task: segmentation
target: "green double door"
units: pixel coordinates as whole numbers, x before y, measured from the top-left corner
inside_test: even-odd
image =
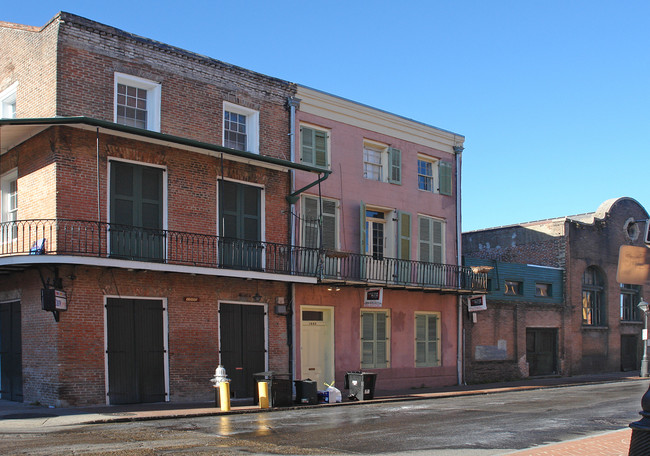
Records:
[[[220,265],[223,267],[252,270],[261,270],[263,266],[263,247],[261,243],[261,188],[234,182],[221,180],[219,185],[220,191],[219,204],[220,208],[219,245],[219,251]]]
[[[163,210],[164,206],[163,195],[163,169],[159,168],[116,161],[110,161],[111,175],[110,198],[110,242],[111,256],[136,260],[153,261],[161,261],[165,259],[165,233],[163,229]]]
[[[22,402],[23,398],[22,357],[21,320],[21,310],[19,301],[0,303],[0,399]]]
[[[166,401],[165,386],[164,309],[162,300],[150,299],[132,299],[108,298],[106,305],[108,380],[108,395],[110,404],[119,404],[161,402]]]
[[[265,371],[266,361],[265,326],[265,307],[261,305],[246,305],[222,303],[219,310],[220,322],[220,359],[231,381],[231,394],[235,397],[254,397],[256,393],[256,383],[253,374]]]

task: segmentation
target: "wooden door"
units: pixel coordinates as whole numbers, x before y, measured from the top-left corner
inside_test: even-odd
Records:
[[[20,301],[0,303],[0,399],[22,402],[23,398],[22,359],[21,316]]]
[[[222,303],[219,310],[220,320],[220,359],[231,382],[230,387],[233,397],[255,397],[256,383],[252,375],[266,370],[265,315],[264,305],[247,305]]]
[[[107,303],[107,347],[109,390],[108,394],[110,404],[161,402],[166,400],[164,362],[165,356],[163,318],[163,302],[160,300],[108,298]]]
[[[549,375],[557,373],[557,330],[546,328],[526,328],[527,342],[526,348],[527,352],[527,360],[529,364],[529,375],[534,376]]]

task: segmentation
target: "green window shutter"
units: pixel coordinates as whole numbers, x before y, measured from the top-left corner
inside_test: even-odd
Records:
[[[314,165],[318,167],[328,168],[327,157],[327,132],[324,131],[312,130],[314,133],[314,142],[313,140],[314,148]]]
[[[424,366],[426,363],[426,351],[427,347],[426,338],[426,326],[427,320],[426,315],[418,314],[420,315],[416,315],[416,355],[415,353],[416,361],[416,367]]]
[[[314,130],[310,128],[304,127],[300,127],[301,135],[301,155],[300,160],[305,164],[310,165],[314,165],[315,158]]]
[[[336,237],[337,228],[336,209],[336,202],[331,200],[323,200],[322,205],[322,215],[323,249],[336,250],[337,246]]]
[[[398,259],[403,260],[410,260],[411,242],[411,216],[409,213],[398,211],[398,231],[399,235],[398,246]]]
[[[442,258],[443,252],[443,225],[441,221],[430,219],[432,228],[432,246],[433,250],[432,255],[432,262],[442,264],[444,259]]]
[[[306,127],[300,127],[301,137],[301,155],[300,159],[304,164],[326,168],[328,167],[327,158],[327,144],[328,136],[327,132]]]
[[[451,163],[441,161],[438,166],[439,176],[439,193],[445,195],[452,195],[452,167]]]
[[[367,250],[366,239],[367,239],[366,230],[366,205],[362,200],[360,203],[360,251],[361,255],[366,254]]]
[[[393,148],[389,148],[388,151],[389,177],[388,182],[401,185],[401,151]]]
[[[419,217],[419,236],[418,241],[419,261],[427,263],[431,261],[431,230],[430,219],[423,217]]]
[[[303,227],[302,232],[302,247],[317,248],[319,244],[318,227],[318,199],[312,197],[304,196],[303,199],[303,212],[302,223]]]

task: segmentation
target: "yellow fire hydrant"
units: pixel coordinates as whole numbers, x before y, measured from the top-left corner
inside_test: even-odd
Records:
[[[230,389],[229,385],[230,379],[227,377],[225,369],[222,365],[219,364],[215,371],[215,376],[210,380],[213,382],[213,386],[219,390],[219,399],[221,411],[227,412],[231,410],[230,403]]]

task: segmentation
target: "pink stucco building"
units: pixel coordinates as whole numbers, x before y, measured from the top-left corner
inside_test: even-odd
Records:
[[[462,374],[461,327],[462,297],[479,288],[471,282],[471,272],[459,266],[460,167],[464,138],[460,135],[299,85],[294,104],[294,161],[332,172],[313,187],[313,174],[294,171],[294,191],[300,196],[294,199],[294,242],[305,247],[321,247],[321,256],[310,259],[320,279],[318,286],[294,284],[295,376],[319,381],[319,388],[333,381],[342,388],[346,371],[365,371],[377,373],[377,387],[384,390],[449,385],[459,382]]]

